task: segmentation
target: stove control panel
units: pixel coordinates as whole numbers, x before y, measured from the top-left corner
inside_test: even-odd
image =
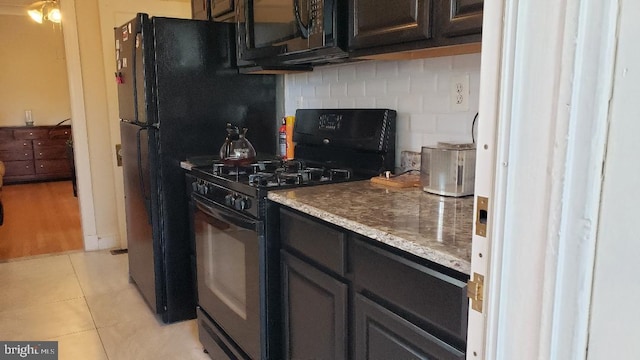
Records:
[[[220,206],[227,207],[244,213],[248,213],[254,216],[257,216],[257,212],[255,208],[255,202],[253,198],[247,195],[239,193],[227,188],[219,186],[204,179],[198,179],[192,183],[193,191],[210,200]]]
[[[236,193],[230,193],[225,196],[225,205],[235,208],[237,210],[241,211],[250,209],[252,205],[252,201],[248,196],[244,196]]]

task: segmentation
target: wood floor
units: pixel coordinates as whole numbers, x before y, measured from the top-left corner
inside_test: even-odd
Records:
[[[4,208],[4,225],[0,226],[0,260],[4,260],[37,255],[63,252],[83,249],[83,244],[78,201],[73,195],[72,185],[71,181],[57,181],[25,184],[4,185],[2,191],[2,200]]]

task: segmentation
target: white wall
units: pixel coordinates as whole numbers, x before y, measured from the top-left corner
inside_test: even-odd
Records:
[[[0,56],[0,66],[3,70],[0,74],[0,126],[25,126],[25,110],[31,109],[35,125],[54,125],[61,121],[70,117],[70,105],[63,37],[60,25],[55,25],[51,23],[39,24],[27,16],[26,11],[22,11],[15,15],[3,14],[0,8],[0,48],[3,56]]]
[[[285,111],[287,115],[294,115],[296,108],[390,108],[398,111],[397,130],[396,165],[400,165],[400,152],[404,150],[419,151],[423,145],[433,145],[440,141],[471,142],[471,124],[478,109],[479,89],[480,53],[424,59],[400,61],[370,61],[315,68],[313,72],[298,74],[289,74],[285,76]],[[461,112],[452,111],[450,103],[450,81],[453,76],[469,75],[470,91],[469,110]]]
[[[640,49],[637,45],[637,35],[640,31],[636,16],[640,11],[640,3],[633,0],[621,0],[620,5],[620,18],[618,50],[610,117],[610,130],[605,167],[594,279],[588,357],[593,360],[606,359],[640,359],[640,287],[637,282],[640,269],[640,233],[638,229],[638,215],[640,170],[638,136],[640,132],[640,109],[637,104],[640,97]]]

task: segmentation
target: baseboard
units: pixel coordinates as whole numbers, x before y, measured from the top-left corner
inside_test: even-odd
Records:
[[[118,235],[97,236],[99,235],[84,235],[84,243],[85,251],[89,251],[102,250],[118,247],[119,243]]]

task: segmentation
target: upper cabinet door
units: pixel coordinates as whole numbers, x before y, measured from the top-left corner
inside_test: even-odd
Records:
[[[211,0],[211,15],[213,19],[220,20],[225,20],[229,18],[233,17],[234,5],[234,0]]]
[[[201,20],[210,20],[210,0],[191,0],[192,19]]]
[[[349,0],[349,48],[354,49],[393,44],[421,40],[430,39],[432,35],[430,16],[432,0],[398,0],[394,1],[382,0]]]
[[[439,27],[442,36],[446,37],[450,37],[474,34],[478,34],[482,32],[483,10],[483,4],[484,0],[445,0],[440,2],[443,7],[439,12],[439,16],[440,20]]]

